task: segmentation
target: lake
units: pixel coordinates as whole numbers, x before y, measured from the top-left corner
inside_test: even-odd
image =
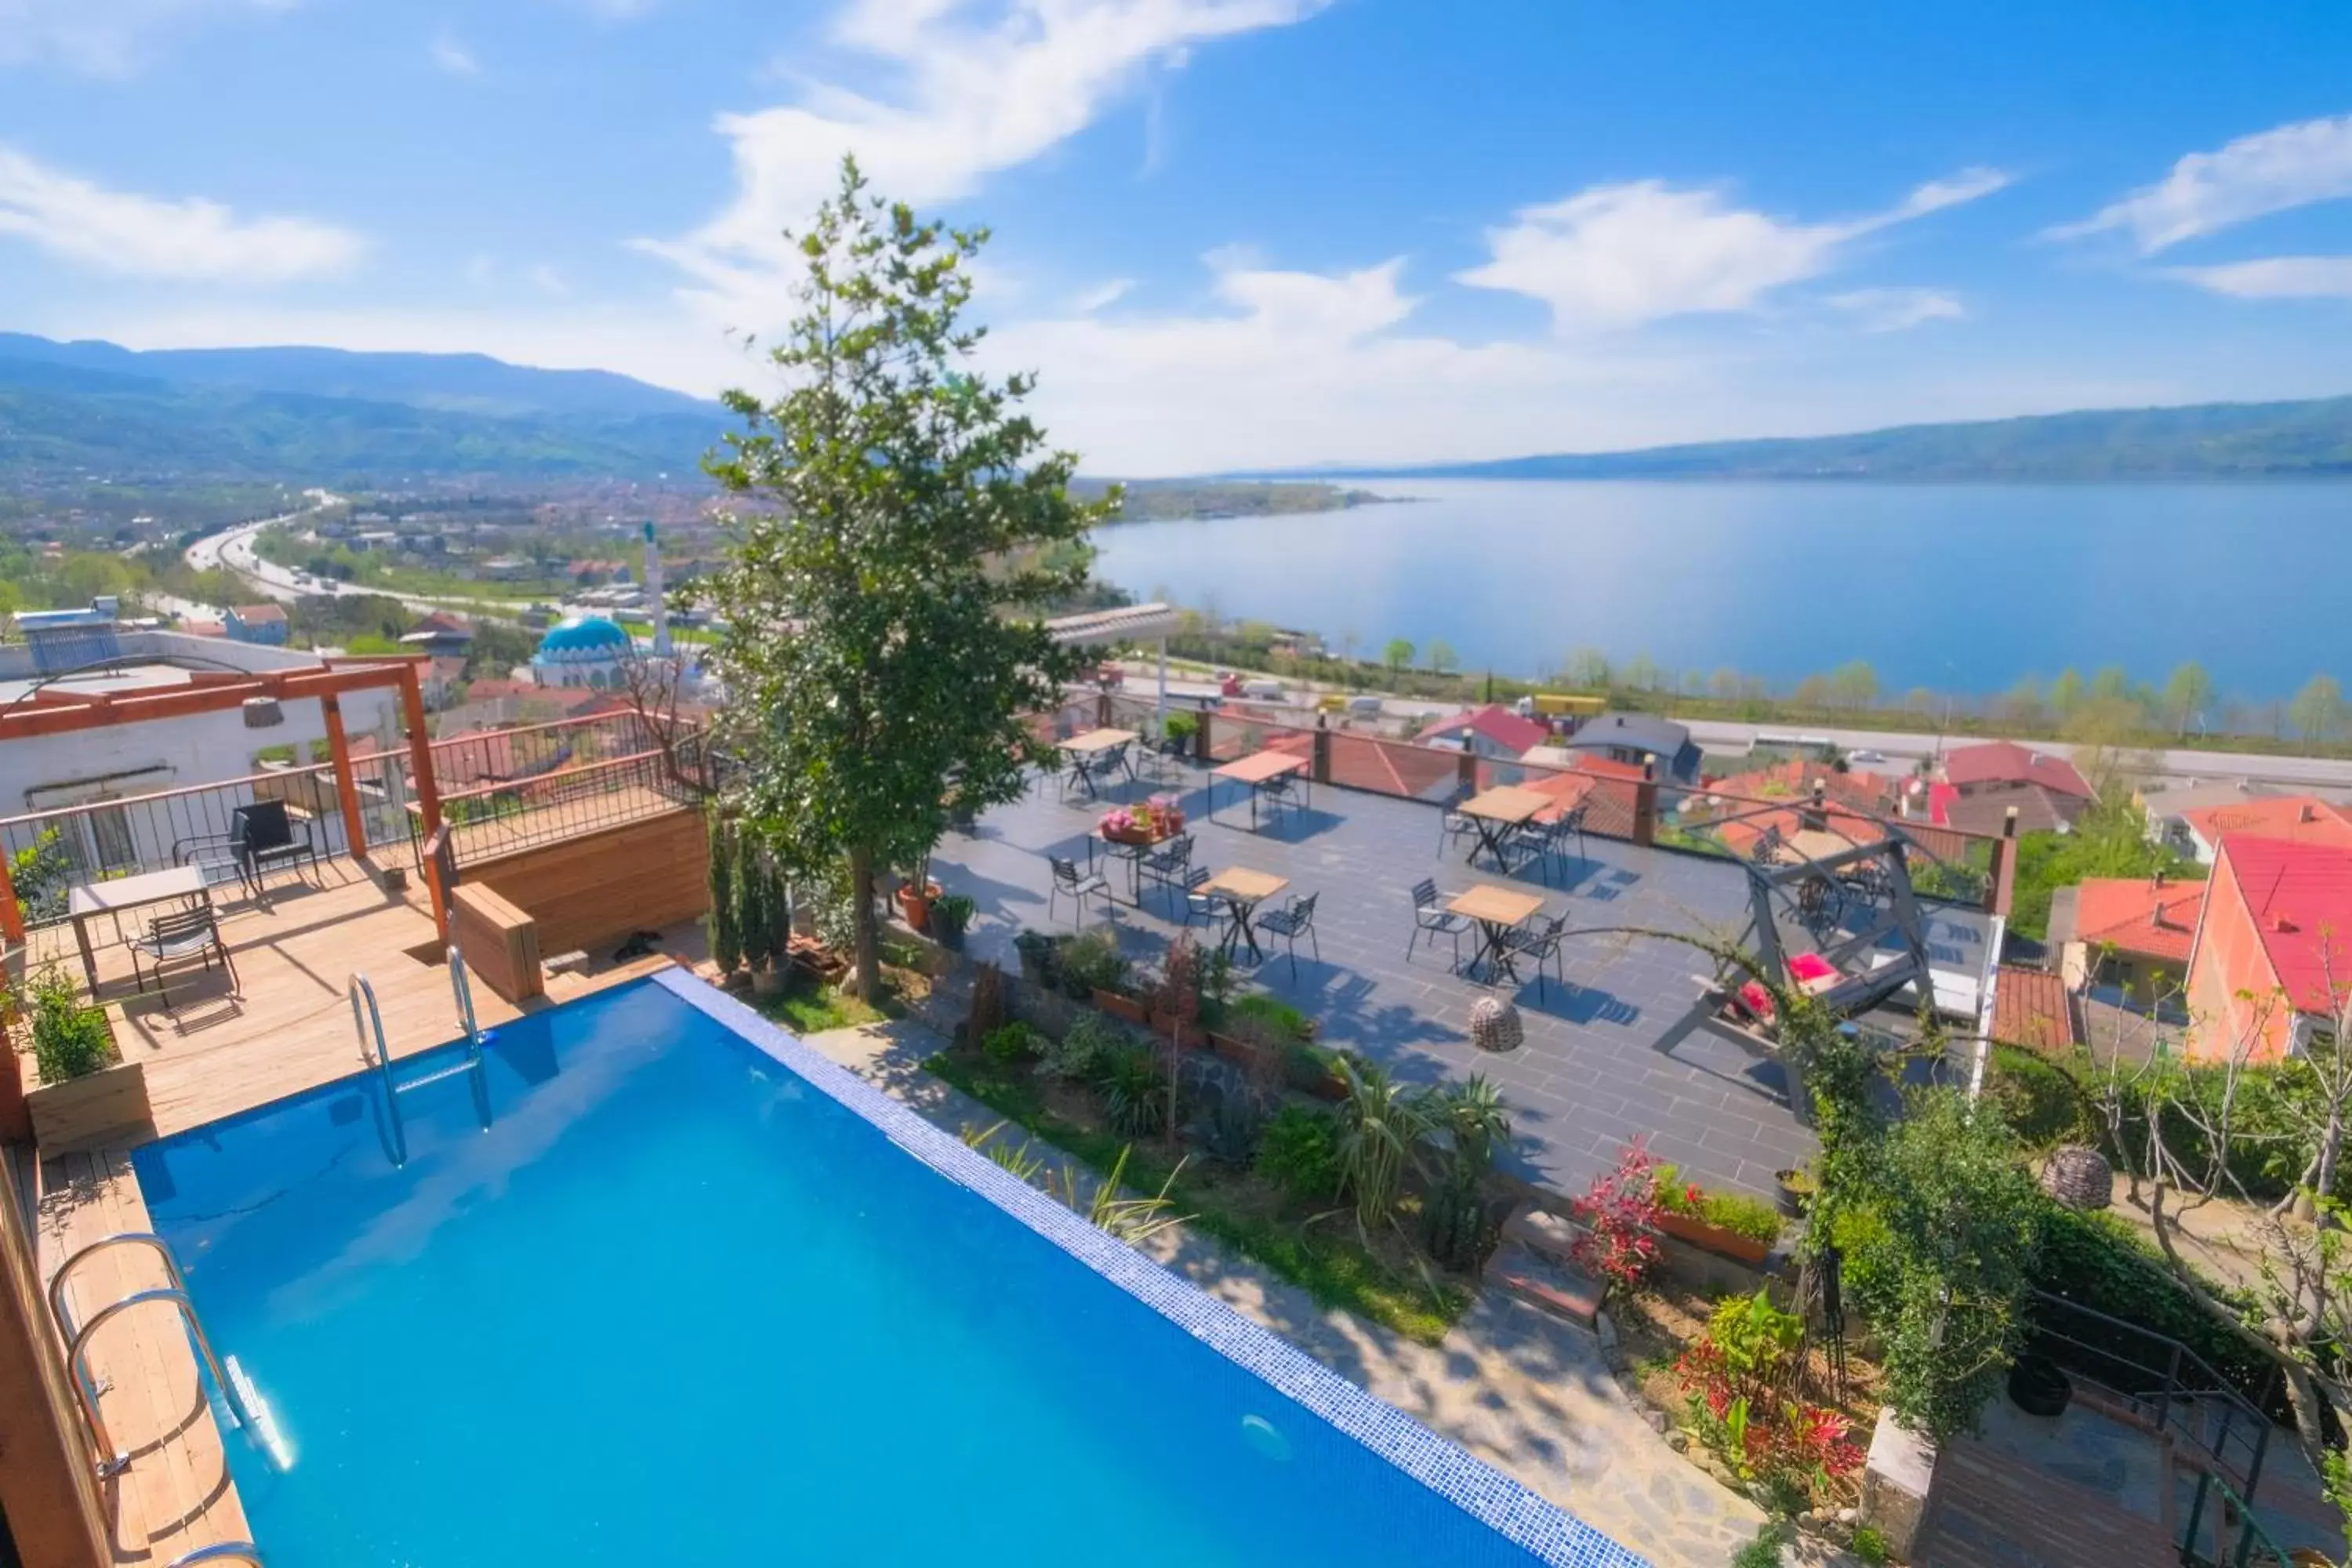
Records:
[[[2352,599],[2352,481],[1917,485],[1853,482],[1339,480],[1410,501],[1307,515],[1130,524],[1101,531],[1098,574],[1139,595],[1322,633],[1337,647],[1351,633],[1367,658],[1391,637],[1450,643],[1463,668],[1532,676],[1560,666],[1572,647],[1596,646],[1620,663],[1643,655],[1677,670],[1732,668],[1784,684],[1856,658],[1873,665],[1883,689],[1991,693],[2024,678],[2116,664],[2155,684],[2186,658],[2203,663],[2221,694],[2257,700],[2289,695],[2315,673],[2352,674],[2343,633]]]

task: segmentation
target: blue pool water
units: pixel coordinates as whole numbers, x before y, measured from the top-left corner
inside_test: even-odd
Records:
[[[1328,1375],[693,982],[665,976],[499,1028],[489,1050],[490,1130],[484,1131],[462,1076],[402,1096],[410,1161],[391,1163],[373,1079],[354,1079],[147,1147],[135,1163],[154,1222],[184,1261],[196,1304],[223,1354],[234,1354],[273,1411],[292,1462],[282,1471],[240,1437],[227,1443],[245,1506],[273,1568],[509,1568],[660,1563],[1231,1565],[1638,1563],[1628,1552]]]

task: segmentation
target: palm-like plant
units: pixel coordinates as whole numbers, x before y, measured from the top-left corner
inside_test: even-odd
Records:
[[[1396,1083],[1377,1065],[1341,1058],[1339,1067],[1348,1092],[1340,1106],[1338,1147],[1345,1189],[1352,1198],[1359,1225],[1368,1229],[1391,1219],[1400,1194],[1403,1173],[1430,1131],[1424,1096]]]
[[[1444,1149],[1433,1179],[1449,1185],[1474,1185],[1491,1170],[1496,1148],[1510,1139],[1510,1117],[1498,1091],[1481,1075],[1473,1074],[1469,1079],[1432,1089],[1423,1097],[1422,1112],[1432,1129],[1444,1135]]]

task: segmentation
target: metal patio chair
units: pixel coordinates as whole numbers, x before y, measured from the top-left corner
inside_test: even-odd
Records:
[[[1559,972],[1560,982],[1566,987],[1562,945],[1567,931],[1568,919],[1566,915],[1551,916],[1539,926],[1516,928],[1506,936],[1505,943],[1515,955],[1534,959],[1539,1000],[1547,996],[1544,966],[1548,961]]]
[[[138,960],[142,953],[152,964],[159,991],[167,1010],[172,1004],[163,973],[168,965],[200,960],[208,973],[212,968],[212,955],[216,952],[231,983],[232,994],[241,994],[241,984],[227,948],[218,931],[215,911],[207,904],[151,918],[146,934],[129,944],[132,958],[135,988],[143,991],[145,979]]]
[[[1049,892],[1049,921],[1060,896],[1072,896],[1078,903],[1073,930],[1083,928],[1086,898],[1099,897],[1107,907],[1113,906],[1109,884],[1100,874],[1090,871],[1081,873],[1071,859],[1048,856],[1053,879]]]
[[[1444,896],[1436,888],[1433,879],[1424,879],[1412,888],[1411,894],[1413,907],[1414,927],[1409,937],[1407,958],[1409,962],[1422,935],[1448,935],[1454,949],[1454,968],[1458,971],[1462,964],[1461,942],[1463,934],[1469,930],[1469,922],[1463,917],[1442,907],[1441,900]]]
[[[1257,918],[1255,923],[1258,931],[1282,936],[1285,940],[1291,974],[1297,978],[1295,944],[1299,934],[1308,934],[1313,956],[1319,962],[1319,941],[1314,933],[1314,917],[1318,893],[1294,897],[1286,908]]]

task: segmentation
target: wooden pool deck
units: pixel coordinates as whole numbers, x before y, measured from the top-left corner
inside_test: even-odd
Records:
[[[155,993],[134,994],[126,949],[99,948],[99,987],[124,1060],[143,1067],[149,1110],[145,1121],[39,1151],[36,1197],[38,1262],[45,1283],[74,1251],[105,1236],[150,1230],[152,1226],[129,1157],[131,1148],[346,1077],[363,1067],[344,988],[354,970],[370,976],[393,1056],[408,1056],[457,1038],[463,1031],[434,924],[420,890],[387,891],[361,865],[336,859],[299,885],[289,877],[277,880],[267,901],[223,902],[221,926],[241,984],[233,991],[224,972],[174,971],[169,1008]],[[101,1382],[100,1412],[131,1466],[101,1484],[115,1563],[160,1568],[200,1546],[251,1538],[192,1352],[174,1312],[155,1305],[122,1314],[91,1342],[90,1366]],[[160,1260],[145,1248],[115,1247],[75,1270],[67,1299],[79,1322],[131,1292],[166,1283]],[[658,956],[588,973],[551,975],[544,1006],[628,981],[672,963]],[[80,978],[71,931],[62,928],[33,932],[34,966],[53,959]],[[472,989],[478,1023],[488,1028],[521,1015],[478,980]]]

